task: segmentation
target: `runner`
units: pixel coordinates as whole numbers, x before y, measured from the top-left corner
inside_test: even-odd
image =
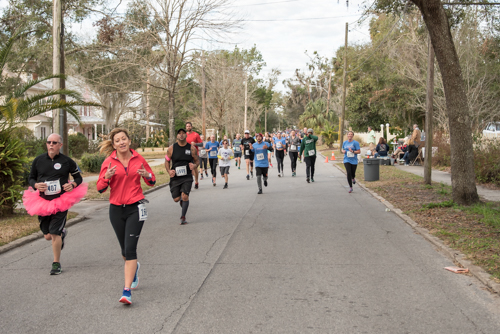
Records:
[[[129,305],[132,303],[130,290],[137,288],[139,281],[138,273],[140,265],[137,259],[137,246],[140,234],[147,216],[146,203],[142,190],[141,183],[141,177],[148,186],[155,186],[155,176],[145,159],[138,153],[130,148],[131,141],[126,129],[116,128],[109,133],[109,139],[101,143],[99,151],[107,156],[102,165],[97,183],[97,190],[102,194],[110,186],[110,201],[109,215],[111,223],[120,244],[122,257],[125,261],[124,270],[124,289],[119,302]]]
[[[228,181],[229,169],[231,164],[230,160],[235,157],[234,156],[233,150],[228,147],[229,143],[228,139],[223,139],[222,143],[223,147],[219,149],[218,156],[219,160],[220,158],[220,163],[219,163],[221,175],[225,180],[225,184],[223,188],[223,189],[227,189],[228,187]]]
[[[346,169],[347,174],[347,178],[350,188],[349,193],[353,193],[353,186],[356,182],[355,178],[356,168],[357,170],[358,159],[357,154],[360,154],[360,145],[357,141],[353,140],[354,135],[354,131],[349,131],[347,135],[347,140],[343,142],[341,153],[344,153],[344,157],[343,162]]]
[[[47,139],[47,152],[36,157],[33,161],[28,179],[30,188],[23,193],[23,203],[27,211],[31,216],[38,215],[39,226],[46,240],[52,243],[53,260],[50,275],[56,275],[61,274],[62,270],[60,262],[61,251],[64,246],[64,240],[67,234],[65,227],[67,217],[68,209],[72,206],[77,203],[86,195],[88,184],[82,182],[82,178],[80,174],[76,163],[70,158],[60,153],[62,146],[62,137],[58,134],[51,134]],[[74,180],[70,182],[68,178],[71,173]]]
[[[282,133],[278,132],[277,137],[274,141],[274,146],[276,154],[277,165],[278,169],[278,176],[280,177],[284,176],[284,163],[283,165],[284,157],[284,152],[286,143],[286,139],[282,137]]]
[[[189,205],[189,196],[193,182],[192,171],[198,167],[199,163],[195,148],[190,145],[186,140],[186,130],[180,128],[177,132],[177,142],[168,148],[166,156],[165,167],[170,176],[170,182],[169,184],[172,197],[175,202],[180,202],[180,206],[182,207],[180,222],[181,226],[187,224],[186,216]]]
[[[249,130],[245,130],[244,138],[243,138],[241,142],[241,146],[240,146],[243,151],[246,163],[246,165],[247,177],[246,175],[247,180],[250,180],[250,174],[249,176],[250,173],[253,179],[253,170],[254,156],[254,152],[251,151],[251,144],[255,143],[255,142],[254,138],[250,137],[250,132]]]
[[[273,153],[273,142],[271,136],[269,132],[268,131],[265,135],[265,137],[264,141],[268,143],[268,161],[271,168],[273,167],[271,157]]]
[[[198,147],[203,147],[203,141],[198,133],[192,131],[192,123],[190,122],[186,122],[185,127],[187,136],[186,141],[196,148],[198,154]],[[193,188],[197,189],[199,188],[198,179],[198,168],[193,171],[195,178],[195,187]]]
[[[307,134],[302,141],[300,150],[299,154],[304,156],[304,160],[306,163],[306,176],[307,176],[306,180],[309,184],[310,181],[314,182],[314,176],[316,157],[316,144],[318,137],[313,135],[313,130],[314,129],[310,128],[307,130]]]
[[[210,141],[205,144],[205,148],[207,151],[209,158],[209,162],[211,170],[212,180],[212,182],[214,187],[216,186],[216,182],[217,170],[216,171],[218,158],[217,157],[217,152],[219,147],[219,143],[215,140],[215,135],[211,135],[210,140]]]
[[[295,131],[293,129],[289,138],[289,151],[291,164],[292,176],[295,177],[296,175],[296,169],[297,163],[298,153],[300,149],[300,145],[301,141],[300,138],[295,135]]]
[[[232,140],[228,139],[227,135],[224,135],[222,140],[219,143],[219,147],[222,148],[223,146],[223,141],[226,140],[228,141],[228,147],[231,148],[231,141]]]
[[[250,144],[250,150],[255,154],[256,162],[255,164],[256,170],[258,188],[259,188],[258,194],[262,194],[262,177],[264,180],[264,186],[267,187],[268,185],[268,170],[269,164],[268,160],[266,156],[268,151],[268,143],[263,141],[263,136],[260,132],[256,135],[257,143]]]
[[[202,146],[199,150],[200,172],[200,179],[204,179],[203,172],[208,177],[207,169],[208,167],[208,154],[205,148],[206,142],[203,135],[200,136],[200,137],[202,141]]]
[[[241,136],[239,133],[236,135],[236,139],[233,140],[233,145],[235,162],[235,166],[237,166],[239,170],[240,169],[241,163],[242,150],[241,147]]]

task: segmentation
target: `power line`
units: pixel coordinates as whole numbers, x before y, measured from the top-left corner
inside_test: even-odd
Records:
[[[248,7],[253,6],[268,5],[272,4],[285,3],[301,1],[302,0],[285,0],[283,1],[270,2],[264,3],[260,3],[252,4],[242,5],[224,6],[227,7]]]

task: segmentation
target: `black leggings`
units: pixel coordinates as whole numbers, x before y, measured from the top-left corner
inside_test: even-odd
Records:
[[[129,205],[121,206],[111,204],[109,211],[110,221],[120,244],[122,256],[127,260],[137,260],[137,246],[139,238],[144,222],[145,221],[139,221],[139,216],[138,203]]]
[[[211,171],[212,178],[217,176],[217,166],[218,160],[217,158],[213,159],[210,158],[209,160]]]
[[[298,152],[289,152],[291,163],[291,168],[292,172],[295,172],[296,170],[298,154]]]
[[[285,150],[276,150],[276,157],[278,168],[278,172],[279,174],[281,170],[282,172],[284,168],[283,169],[284,152],[284,151]]]
[[[208,158],[200,158],[200,166],[201,170],[206,170],[208,167]]]
[[[316,156],[315,155],[313,156],[305,157],[304,159],[306,163],[306,174],[307,178],[311,177],[312,178],[314,177],[315,167]]]
[[[350,187],[352,188],[352,180],[353,178],[354,180],[357,167],[357,164],[345,163],[344,164],[347,174],[347,179]]]

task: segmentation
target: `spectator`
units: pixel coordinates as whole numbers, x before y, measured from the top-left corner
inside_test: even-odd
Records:
[[[407,151],[403,157],[403,158],[405,161],[405,166],[407,166],[413,161],[417,158],[418,154],[418,149],[415,144],[412,138],[409,139]]]
[[[421,133],[420,129],[419,129],[417,124],[414,124],[413,127],[414,130],[413,131],[411,138],[413,140],[414,144],[417,148],[420,148],[421,142]]]
[[[383,137],[380,137],[378,144],[375,149],[377,153],[375,153],[374,158],[381,157],[386,157],[388,156],[389,146]]]
[[[375,132],[370,125],[369,127],[368,125],[368,138],[369,150],[372,151],[374,150],[376,145],[375,144]]]

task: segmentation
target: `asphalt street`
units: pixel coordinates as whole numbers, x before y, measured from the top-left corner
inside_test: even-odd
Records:
[[[500,333],[500,298],[487,291],[473,276],[457,275],[442,268],[454,264],[396,215],[358,186],[349,195],[345,176],[329,163],[317,162],[316,182],[308,184],[305,180],[305,164],[298,164],[297,177],[291,178],[289,156],[285,159],[285,178],[278,178],[276,166],[270,170],[269,186],[258,196],[256,178],[246,181],[245,172],[232,166],[230,172],[229,189],[222,189],[223,182],[219,175],[217,185],[213,188],[210,177],[200,181],[200,190],[192,190],[186,226],[179,225],[181,207],[171,199],[168,186],[147,195],[149,216],[139,241],[140,285],[132,294],[133,305],[127,306],[118,302],[123,286],[123,266],[119,246],[109,221],[107,204],[86,202],[87,220],[70,227],[62,255],[63,274],[56,276],[49,275],[52,258],[50,242],[40,239],[0,255],[2,286],[0,293],[0,333],[469,333]]]

